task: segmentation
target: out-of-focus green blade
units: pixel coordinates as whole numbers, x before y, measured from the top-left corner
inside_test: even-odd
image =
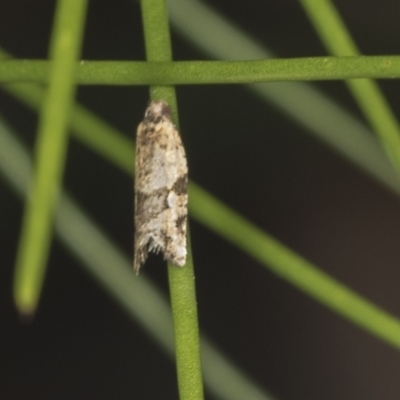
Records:
[[[58,0],[50,50],[51,67],[50,72],[50,82],[45,102],[41,113],[36,144],[35,157],[36,166],[35,175],[25,211],[17,257],[14,282],[14,299],[19,312],[25,315],[31,315],[35,312],[39,299],[45,273],[45,269],[52,235],[52,227],[55,208],[62,180],[68,138],[67,134],[69,111],[74,98],[74,72],[80,51],[87,4],[87,0]]]

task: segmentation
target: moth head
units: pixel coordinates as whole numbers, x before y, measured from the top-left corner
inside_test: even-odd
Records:
[[[162,101],[152,101],[146,110],[145,115],[145,120],[158,122],[154,120],[158,119],[161,117],[161,118],[166,117],[171,120],[171,115],[169,107],[166,102]]]

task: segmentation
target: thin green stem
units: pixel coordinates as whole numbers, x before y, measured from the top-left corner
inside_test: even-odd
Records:
[[[83,0],[60,0],[57,5],[50,49],[51,66],[49,72],[49,88],[40,118],[35,152],[36,168],[30,196],[26,206],[17,257],[14,285],[14,297],[18,310],[23,314],[31,315],[35,312],[39,299],[45,273],[45,269],[50,246],[55,208],[61,184],[67,145],[67,127],[70,107],[73,101],[75,89],[73,84],[75,67],[80,51],[87,1]]]
[[[188,230],[188,255],[186,265],[182,268],[177,268],[171,265],[168,266],[168,272],[171,303],[174,325],[176,361],[180,400],[203,400],[203,387],[200,354],[200,345],[193,263],[191,251],[189,229]],[[166,5],[165,0],[142,0],[141,2],[147,60],[153,62],[168,62],[172,60],[172,52]],[[175,89],[171,86],[164,86],[165,82],[163,86],[151,86],[150,91],[152,100],[162,99],[169,104],[175,124],[179,127]]]
[[[173,62],[159,61],[82,61],[76,64],[75,83],[82,85],[153,85],[212,84],[238,84],[272,82],[334,80],[367,78],[384,79],[391,79],[400,78],[400,56],[348,56],[344,57],[319,57],[238,61],[177,61]],[[2,60],[0,64],[0,83],[24,82],[47,83],[49,79],[49,62],[44,60]]]
[[[366,118],[377,134],[391,161],[398,173],[400,174],[400,127],[397,120],[384,96],[376,83],[370,80],[360,79],[358,80],[349,80],[346,82],[349,89],[358,103]],[[322,41],[330,53],[337,56],[356,56],[360,54],[358,49],[334,5],[330,0],[301,0],[301,2]]]

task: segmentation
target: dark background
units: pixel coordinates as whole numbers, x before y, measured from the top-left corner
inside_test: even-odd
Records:
[[[177,89],[181,127],[188,154],[191,178],[246,217],[331,275],[394,315],[400,314],[400,267],[399,258],[400,210],[397,198],[315,139],[273,107],[266,106],[242,85],[218,86],[183,86]],[[258,382],[282,400],[303,399],[396,399],[400,390],[400,357],[397,351],[344,320],[281,280],[243,253],[192,220],[191,227],[201,328],[227,355]],[[0,399],[177,399],[175,365],[147,335],[82,268],[56,239],[53,244],[44,291],[36,318],[29,324],[21,323],[12,302],[12,275],[21,222],[22,204],[3,180],[0,186],[0,241],[2,260],[0,274]],[[132,180],[72,138],[70,144],[64,184],[89,214],[128,254],[132,254]],[[320,56],[326,53],[299,5],[292,1],[212,1],[213,6],[282,57]],[[108,1],[94,0],[90,5],[82,59],[141,60],[145,57],[139,5],[129,0]],[[0,45],[19,58],[46,58],[55,2],[43,0],[0,1]],[[400,4],[397,0],[368,0],[361,2],[334,1],[363,54],[398,54],[400,46],[398,19]],[[129,136],[133,136],[148,100],[147,87],[79,87],[78,100]],[[0,111],[29,146],[33,145],[37,122],[36,115],[1,91]],[[341,81],[314,84],[338,100],[356,115],[360,113]],[[174,58],[181,60],[207,59],[173,32]],[[153,257],[142,272],[154,279],[163,291],[168,292],[166,270],[159,259]],[[385,81],[380,85],[395,111],[400,103],[399,81]]]

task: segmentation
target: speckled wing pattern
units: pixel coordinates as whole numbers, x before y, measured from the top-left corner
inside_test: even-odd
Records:
[[[162,252],[165,258],[173,264],[180,267],[185,264],[187,252],[186,245],[187,207],[188,197],[187,193],[188,173],[187,162],[184,148],[179,133],[172,122],[168,105],[163,101],[150,102],[146,110],[144,119],[137,129],[136,151],[135,186],[135,222],[134,269],[137,275],[140,268],[145,262],[149,251],[157,253]]]

